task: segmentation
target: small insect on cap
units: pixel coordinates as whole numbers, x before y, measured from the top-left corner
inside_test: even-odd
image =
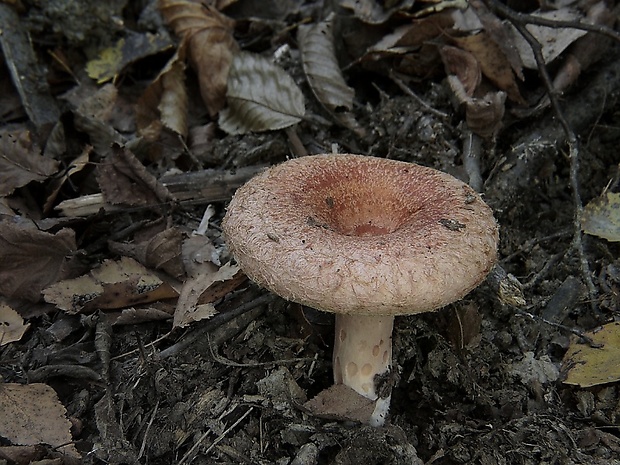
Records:
[[[287,161],[256,176],[238,190],[230,204],[222,225],[229,246],[241,268],[254,281],[286,299],[326,311],[351,314],[400,315],[431,311],[460,299],[483,280],[497,260],[498,228],[491,210],[468,185],[445,173],[415,164],[360,155],[334,154],[309,156]]]

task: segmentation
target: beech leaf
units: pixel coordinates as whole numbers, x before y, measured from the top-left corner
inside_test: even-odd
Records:
[[[139,304],[154,302],[163,299],[175,298],[177,294],[171,286],[133,259],[126,257],[122,257],[117,261],[107,260],[99,267],[87,274],[74,279],[68,279],[54,284],[43,291],[46,302],[54,304],[60,309],[72,314],[95,309],[118,309]]]
[[[136,107],[136,121],[141,135],[152,142],[160,137],[162,126],[186,138],[188,130],[187,122],[188,100],[187,91],[185,85],[185,64],[182,57],[184,49],[180,49],[173,56],[155,79],[146,89],[138,101]]]
[[[62,229],[55,234],[51,234],[32,227],[28,227],[7,222],[0,222],[0,276],[0,294],[8,297],[21,298],[36,302],[40,299],[41,290],[65,276],[68,258],[77,248],[74,231],[67,228]]]
[[[549,63],[556,59],[564,50],[576,40],[586,34],[586,31],[570,28],[554,28],[529,24],[526,27],[528,30],[541,45],[543,58],[545,63]],[[510,24],[509,29],[513,35],[514,42],[523,63],[526,68],[535,69],[538,67],[532,50],[530,45],[514,27]],[[582,16],[578,11],[567,8],[563,8],[557,10],[531,13],[533,15],[544,19],[560,21],[578,21]]]
[[[300,26],[298,30],[298,39],[302,57],[303,68],[310,86],[317,99],[330,113],[334,119],[345,126],[357,131],[361,131],[354,118],[349,112],[352,110],[355,93],[353,89],[347,85],[342,75],[337,59],[333,39],[333,14],[328,19],[320,23]]]
[[[166,21],[174,30],[188,44],[190,61],[198,76],[201,96],[206,105],[211,116],[213,117],[225,106],[227,78],[234,53],[239,49],[233,34],[235,21],[221,13],[215,8],[196,1],[186,0],[159,0],[159,8]]]
[[[219,123],[221,128],[229,134],[244,134],[248,132],[257,132],[282,129],[297,123],[301,120],[305,112],[305,106],[302,92],[290,76],[281,68],[262,56],[245,52],[234,56],[229,75],[227,95],[228,107],[220,113]]]
[[[56,160],[42,156],[38,147],[32,143],[29,131],[23,131],[14,133],[3,131],[0,134],[0,196],[5,196],[10,194],[17,188],[22,187],[32,181],[41,181],[46,179],[53,174],[57,172],[58,164]]]
[[[56,391],[46,384],[36,383],[25,385],[13,383],[0,384],[0,436],[16,445],[32,445],[47,444],[72,457],[76,458],[81,457],[73,444],[70,430],[71,424],[66,417],[66,410],[59,400]]]

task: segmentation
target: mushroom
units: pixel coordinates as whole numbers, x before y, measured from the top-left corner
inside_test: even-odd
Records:
[[[335,384],[343,384],[376,403],[368,424],[378,426],[383,424],[389,408],[391,393],[379,395],[376,382],[390,371],[392,362],[392,333],[394,317],[432,311],[460,299],[482,282],[496,261],[498,229],[491,210],[470,186],[445,173],[412,163],[352,154],[310,155],[287,161],[258,175],[238,189],[228,207],[222,226],[229,248],[242,269],[253,281],[288,300],[336,314],[333,368]]]

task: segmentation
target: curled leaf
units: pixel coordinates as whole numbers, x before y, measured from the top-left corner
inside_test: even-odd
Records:
[[[185,65],[183,61],[182,48],[177,51],[157,77],[147,88],[136,105],[136,120],[141,135],[145,136],[149,140],[157,140],[160,134],[162,126],[186,138],[188,132],[187,121],[188,98],[184,80]]]
[[[338,64],[333,39],[332,14],[327,20],[316,24],[300,26],[298,30],[298,39],[302,57],[303,67],[309,84],[314,94],[321,103],[330,113],[334,119],[345,126],[357,131],[361,131],[350,112],[352,110],[355,93],[353,89],[346,84]]]
[[[29,131],[13,132],[7,132],[0,132],[0,196],[10,195],[17,188],[22,187],[32,181],[43,181],[58,171],[58,161],[42,156],[39,148],[32,142]]]
[[[228,107],[220,113],[219,123],[221,128],[230,134],[243,134],[252,131],[256,132],[281,129],[288,127],[299,122],[305,113],[305,106],[302,92],[290,76],[281,68],[262,56],[250,53],[240,53],[234,57],[230,70],[227,93]]]
[[[233,56],[239,48],[233,36],[234,21],[221,13],[215,8],[196,1],[186,0],[160,0],[159,8],[166,21],[183,40],[187,42],[189,49],[189,57],[192,65],[198,75],[201,95],[212,117],[216,115],[224,106],[226,101],[226,89],[228,74]]]

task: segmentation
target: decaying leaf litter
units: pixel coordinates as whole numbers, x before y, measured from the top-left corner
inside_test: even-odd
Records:
[[[441,2],[263,2],[237,1],[3,2],[0,6],[2,65],[0,102],[0,206],[0,323],[0,457],[12,464],[51,459],[58,463],[353,463],[619,463],[618,324],[618,139],[616,101],[620,84],[616,3],[600,1],[526,3],[517,11],[497,1]],[[354,423],[357,405],[337,404],[339,416],[310,414],[302,405],[331,385],[332,320],[329,315],[285,302],[251,284],[232,262],[219,226],[226,204],[238,186],[266,167],[292,157],[336,151],[358,153],[420,163],[455,175],[485,195],[501,227],[500,264],[482,286],[458,303],[426,317],[404,317],[395,322],[392,416],[383,429]]]

